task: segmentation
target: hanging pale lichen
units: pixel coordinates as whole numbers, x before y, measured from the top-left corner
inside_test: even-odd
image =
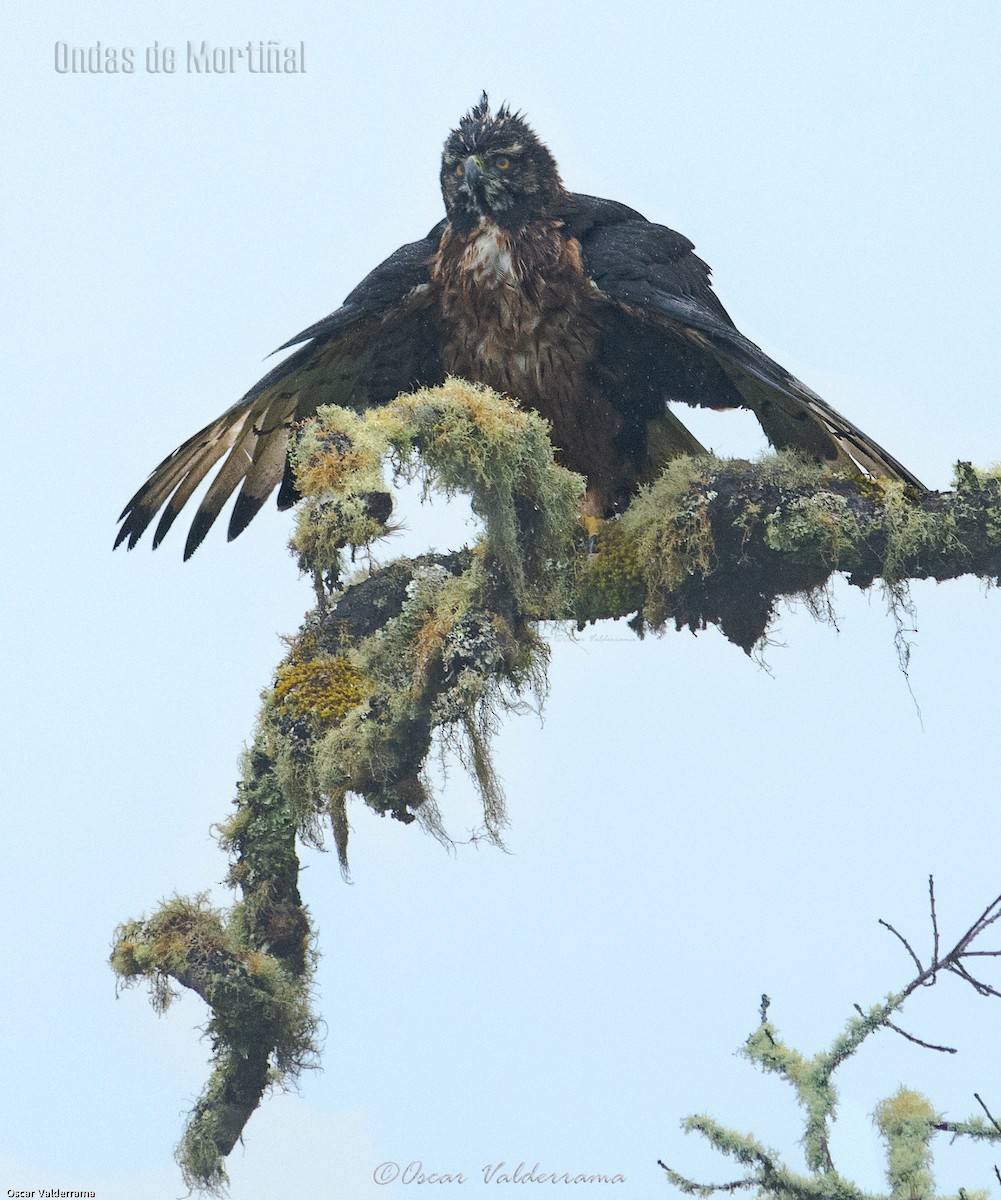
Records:
[[[317,813],[328,813],[337,823],[335,842],[346,867],[346,821],[343,808],[351,794],[361,796],[370,807],[409,823],[429,798],[422,770],[436,730],[459,749],[482,793],[487,833],[496,840],[502,808],[484,734],[503,710],[526,696],[537,696],[544,683],[546,647],[531,624],[513,614],[491,611],[487,601],[489,582],[481,555],[457,555],[446,565],[439,561],[396,560],[390,581],[382,571],[361,579],[324,613],[315,615],[308,636],[323,664],[331,661],[324,652],[337,645],[341,662],[351,662],[351,680],[364,681],[363,698],[334,722],[313,720],[301,697],[298,715],[289,714],[289,694],[277,687],[265,704],[262,727],[274,757],[279,781],[305,833],[314,828]],[[367,621],[351,619],[366,592],[379,607],[381,624],[370,633]],[[280,679],[299,678],[303,663],[279,668]]]
[[[426,492],[467,493],[474,512],[485,522],[481,549],[503,580],[512,603],[522,611],[536,610],[545,618],[566,614],[571,599],[568,570],[575,551],[577,506],[583,493],[583,479],[556,465],[546,422],[532,411],[524,411],[485,387],[450,378],[442,387],[418,391],[360,415],[335,408],[324,408],[300,430],[294,455],[299,487],[305,499],[292,543],[305,567],[314,572],[340,571],[340,549],[366,545],[385,532],[388,512],[379,520],[373,517],[374,497],[386,493],[382,465],[388,458],[396,474],[404,478],[422,477]]]
[[[422,478],[426,491],[467,492],[484,530],[471,552],[400,561],[365,575],[323,601],[295,641],[288,660],[280,666],[262,723],[276,762],[276,773],[305,834],[316,835],[318,813],[330,816],[342,865],[346,866],[346,800],[354,793],[377,810],[410,822],[430,798],[422,770],[436,730],[460,753],[482,792],[487,834],[497,840],[503,811],[486,735],[502,710],[542,688],[546,650],[529,619],[569,615],[577,560],[577,508],[583,481],[556,465],[545,422],[485,389],[450,379],[443,387],[419,392],[362,415],[324,408],[301,430],[293,456],[304,497],[293,542],[305,569],[338,588],[345,565],[343,559],[386,531],[391,508],[372,499],[384,494],[383,462],[390,462],[396,475]]]

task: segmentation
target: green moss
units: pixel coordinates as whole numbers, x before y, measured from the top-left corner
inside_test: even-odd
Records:
[[[231,950],[220,912],[209,906],[205,894],[190,898],[176,897],[164,903],[152,917],[126,922],[116,930],[110,965],[127,986],[144,979],[148,982],[154,1009],[162,1012],[176,995],[169,980],[186,973],[193,959]]]
[[[605,618],[627,616],[636,612],[642,607],[647,589],[637,539],[624,529],[621,521],[605,521],[596,536],[593,552],[582,556],[576,591],[575,615],[579,624]]]
[[[657,481],[640,492],[622,518],[622,534],[633,543],[648,589],[647,615],[653,624],[658,624],[662,595],[676,591],[689,576],[706,576],[711,572],[715,559],[714,537],[708,509],[716,493],[702,487],[722,465],[720,459],[710,456],[703,459],[681,457],[670,463]]]
[[[973,567],[969,546],[1001,547],[1001,478],[996,470],[979,470],[966,463],[958,463],[955,470],[953,492],[942,494],[937,504],[916,506],[910,493],[900,485],[886,485],[883,508],[887,542],[883,575],[888,583],[894,584],[909,577],[953,577],[970,570],[994,582],[997,577],[996,564],[990,572]]]
[[[206,1031],[212,1042],[216,1067],[194,1110],[177,1153],[187,1184],[213,1193],[226,1185],[222,1159],[231,1149],[268,1084],[293,1078],[316,1057],[316,1023],[309,1005],[309,970],[290,971],[280,959],[246,942],[247,925],[239,909],[228,920],[200,895],[191,900],[175,896],[150,917],[128,922],[118,929],[110,963],[127,985],[145,979],[150,985],[154,1006],[160,1011],[170,1001],[172,980],[197,992],[213,1012]]]
[[[296,853],[297,822],[288,802],[278,786],[272,758],[258,751],[245,754],[234,815],[218,829],[220,844],[232,857],[227,882],[241,892],[241,898],[230,911],[227,927],[238,946],[247,950],[246,967],[251,974],[268,973],[273,959],[297,978],[309,969],[312,934],[298,888],[299,863]],[[268,951],[264,958],[254,956],[259,951]]]

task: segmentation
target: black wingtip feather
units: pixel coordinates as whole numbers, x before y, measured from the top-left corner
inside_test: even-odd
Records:
[[[113,550],[117,549],[122,543],[126,542],[126,549],[131,551],[141,538],[153,515],[142,510],[132,510],[126,509],[119,521],[124,519],[124,523],[118,531],[113,546]]]
[[[294,469],[290,458],[286,458],[284,471],[277,499],[277,506],[280,511],[285,511],[293,506],[302,498],[296,484]]]
[[[198,511],[193,521],[185,545],[183,560],[187,561],[199,547],[215,520],[215,514],[208,514]]]
[[[155,550],[162,541],[171,527],[180,511],[179,509],[174,509],[169,505],[164,511],[154,533],[152,541],[152,548]]]
[[[237,498],[230,520],[227,535],[227,540],[232,542],[243,531],[262,507],[266,497],[252,497],[242,492]]]

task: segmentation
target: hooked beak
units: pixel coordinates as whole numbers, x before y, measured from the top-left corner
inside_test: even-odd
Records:
[[[480,183],[483,178],[482,161],[476,156],[468,156],[463,163],[463,177],[466,188],[471,195],[478,197],[480,193]]]

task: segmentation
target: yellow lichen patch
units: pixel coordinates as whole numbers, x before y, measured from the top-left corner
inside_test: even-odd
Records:
[[[306,661],[290,661],[278,669],[274,693],[275,703],[295,717],[312,717],[325,724],[337,724],[364,699],[363,673],[343,656],[329,656]]]
[[[597,539],[598,535],[606,525],[606,521],[602,518],[593,516],[585,513],[581,515],[580,522],[586,534],[589,539]]]

